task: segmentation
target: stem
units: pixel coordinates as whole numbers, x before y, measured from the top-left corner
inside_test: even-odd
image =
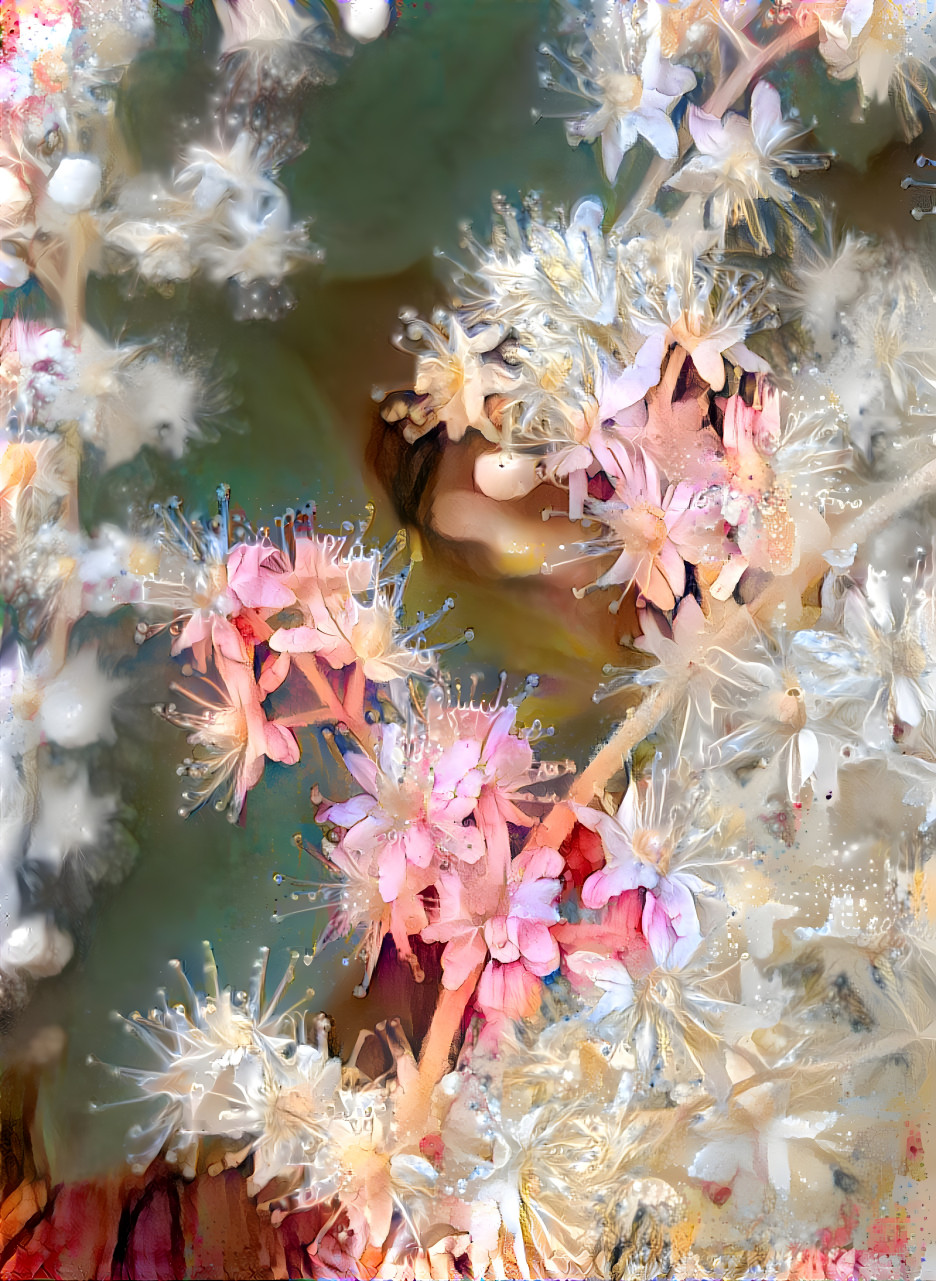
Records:
[[[448,1069],[452,1052],[467,1005],[474,992],[483,967],[483,962],[477,965],[460,987],[454,990],[442,988],[429,1028],[421,1049],[417,1079],[407,1089],[400,1102],[397,1112],[398,1133],[421,1133],[430,1112],[432,1090]]]
[[[757,48],[753,54],[739,63],[727,78],[709,97],[701,109],[708,114],[719,117],[743,94],[751,80],[777,58],[784,56],[815,34],[818,29],[818,19],[811,15],[805,23],[792,22],[783,33],[766,46]],[[625,227],[652,204],[659,191],[689,149],[691,140],[683,129],[678,155],[673,161],[655,157],[642,182],[617,221],[617,227]]]
[[[654,730],[665,714],[671,710],[688,683],[689,667],[666,683],[655,686],[639,706],[629,714],[575,782],[568,798],[580,804],[588,804],[609,780],[624,764],[635,747]],[[708,647],[730,648],[752,625],[754,615],[770,610],[782,597],[782,580],[777,580],[758,595],[748,606],[739,608],[711,637]],[[535,831],[529,843],[557,848],[573,828],[575,818],[569,804],[558,804]]]
[[[370,740],[364,708],[364,701],[366,690],[365,674],[361,662],[354,662],[347,682],[344,703],[349,723],[354,725],[357,736],[369,745]],[[362,731],[360,727],[364,727],[362,739]]]
[[[577,777],[569,798],[585,805],[623,765],[634,748],[649,734],[672,707],[688,682],[688,667],[686,673],[666,683],[655,686],[637,709],[631,711],[606,744],[599,750],[583,773]]]
[[[285,727],[296,728],[305,727],[333,719],[333,709],[326,707],[321,707],[283,717],[276,717],[276,723]]]
[[[838,536],[844,544],[862,543],[886,526],[894,517],[931,492],[936,489],[936,459],[932,459],[914,475],[907,478],[874,501],[868,509],[857,516],[840,531]]]
[[[318,666],[318,662],[313,654],[301,654],[297,653],[292,655],[292,662],[297,666],[320,699],[323,711],[329,711],[336,721],[345,722],[354,728],[344,707],[337,697],[327,678]]]
[[[819,25],[816,15],[810,15],[802,24],[794,20],[788,24],[786,30],[766,46],[760,47],[746,59],[742,61],[709,98],[703,108],[708,114],[719,117],[743,94],[751,80],[776,59],[785,56],[817,32]]]

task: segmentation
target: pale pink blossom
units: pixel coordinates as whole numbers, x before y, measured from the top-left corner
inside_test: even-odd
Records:
[[[586,512],[601,521],[608,533],[593,546],[603,545],[618,553],[615,563],[595,580],[598,588],[621,583],[627,591],[634,584],[644,598],[664,610],[670,610],[685,592],[686,580],[685,561],[696,564],[702,557],[701,529],[707,515],[695,502],[695,492],[689,484],[670,485],[664,492],[658,469],[642,450],[616,452],[621,474],[612,500],[588,500]]]
[[[410,866],[425,872],[438,859],[453,859],[473,863],[484,853],[484,838],[476,826],[464,824],[475,808],[477,794],[470,787],[466,796],[460,790],[460,783],[470,768],[460,742],[437,752],[422,739],[409,739],[400,725],[386,724],[380,727],[376,761],[359,752],[346,753],[345,762],[356,782],[364,789],[344,802],[324,806],[319,812],[319,818],[346,829],[341,845],[352,853],[377,856],[380,892],[385,902],[391,902],[402,892]]]
[[[642,791],[632,780],[615,815],[575,804],[576,817],[583,825],[600,834],[605,853],[606,866],[587,878],[581,896],[587,908],[601,908],[613,897],[641,887],[645,892],[641,929],[658,964],[683,966],[702,941],[695,895],[706,888],[704,882],[680,865],[705,837],[705,833],[684,830],[662,811],[666,788],[656,795],[652,785]]]
[[[296,764],[300,755],[298,742],[290,729],[267,717],[262,707],[263,693],[254,677],[253,655],[235,626],[215,615],[207,625],[211,628],[212,652],[220,683],[205,682],[215,698],[184,691],[201,710],[197,712],[181,712],[173,704],[157,709],[169,721],[191,731],[187,742],[200,750],[181,770],[194,784],[194,790],[186,794],[189,811],[196,808],[215,795],[218,808],[226,809],[233,822],[240,816],[248,791],[259,781],[267,758],[286,764]]]
[[[236,545],[229,553],[227,560],[228,588],[244,606],[254,609],[283,609],[294,602],[294,592],[282,581],[289,568],[285,556],[269,542],[265,540],[261,543]]]
[[[560,920],[556,903],[561,887],[562,857],[556,850],[532,847],[513,859],[505,878],[498,879],[487,863],[465,873],[450,872],[439,877],[439,919],[422,930],[423,940],[446,942],[442,957],[444,987],[456,990],[480,964],[487,961],[477,995],[482,1008],[516,1017],[527,1011],[531,992],[538,990],[538,979],[559,968],[559,948],[549,929]]]
[[[296,538],[294,564],[280,581],[292,594],[291,603],[301,611],[301,622],[294,626],[279,626],[268,640],[272,650],[291,653],[315,653],[334,668],[345,667],[356,659],[350,636],[358,617],[358,606],[353,593],[366,590],[374,578],[375,557],[345,557],[343,539],[325,535]]]

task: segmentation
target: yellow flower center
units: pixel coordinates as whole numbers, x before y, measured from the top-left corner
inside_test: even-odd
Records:
[[[618,115],[624,115],[637,109],[640,104],[642,93],[642,83],[640,77],[620,71],[606,73],[598,78],[606,100]]]

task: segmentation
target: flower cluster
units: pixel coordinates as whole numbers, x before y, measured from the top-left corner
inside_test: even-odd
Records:
[[[161,1158],[191,1179],[241,1167],[273,1230],[303,1232],[303,1273],[388,1278],[657,1276],[909,1277],[911,1265],[881,1211],[915,1196],[905,1119],[932,1074],[936,783],[936,545],[919,517],[935,489],[933,292],[920,254],[826,220],[802,172],[824,170],[832,157],[792,149],[801,129],[784,57],[800,48],[872,98],[891,93],[911,129],[928,106],[932,56],[923,8],[833,0],[798,5],[600,0],[563,4],[555,84],[586,103],[567,123],[571,142],[598,142],[609,183],[643,177],[613,220],[595,197],[554,213],[498,202],[488,244],[467,233],[452,304],[425,321],[406,311],[401,345],[417,357],[411,389],[384,404],[387,430],[463,459],[484,512],[510,512],[512,531],[561,516],[573,533],[561,547],[577,568],[567,607],[605,590],[628,648],[600,691],[607,740],[582,761],[548,760],[525,694],[550,695],[530,677],[521,696],[481,701],[445,669],[431,629],[452,606],[410,616],[405,535],[373,546],[367,524],[322,532],[312,504],[255,528],[219,487],[217,517],[191,520],[172,498],[141,533],[81,528],[77,481],[84,454],[114,467],[149,445],[178,458],[206,411],[198,379],[154,345],[110,345],[80,318],[87,273],[130,268],[160,288],[199,272],[237,284],[244,314],[277,313],[281,277],[308,251],[276,174],[296,153],[300,101],[350,48],[324,5],[216,0],[223,47],[212,143],[189,142],[171,179],[129,173],[108,95],[151,26],[138,9],[37,7],[3,43],[2,72],[17,108],[1,117],[2,283],[23,296],[35,278],[60,312],[59,325],[5,324],[2,337],[0,768],[5,820],[0,853],[3,976],[53,974],[69,960],[77,888],[111,873],[121,811],[93,745],[113,740],[122,687],[77,621],[132,603],[140,642],[162,636],[181,673],[156,713],[187,734],[182,815],[209,803],[239,822],[250,792],[316,737],[342,773],[310,788],[319,880],[289,881],[290,901],[324,910],[307,959],[341,939],[360,958],[359,1009],[420,996],[346,1050],[310,999],[281,1010],[298,956],[269,1000],[264,952],[246,994],[222,988],[210,953],[203,993],[185,983],[184,1000],[126,1020],[149,1062],[114,1070],[151,1109],[129,1138],[137,1174]],[[375,38],[390,21],[384,0],[336,6],[353,38]],[[507,526],[494,519],[470,538],[495,540]]]
[[[188,741],[196,750],[179,771],[193,782],[182,813],[189,813],[210,799],[235,822],[240,818],[247,792],[260,780],[266,759],[293,765],[300,759],[295,729],[332,723],[369,746],[376,732],[367,719],[379,687],[399,703],[411,678],[425,679],[434,673],[439,646],[428,646],[425,633],[452,606],[450,600],[433,616],[420,615],[411,627],[404,624],[403,594],[410,569],[394,568],[403,548],[398,536],[382,549],[364,550],[365,527],[346,526],[341,534],[317,533],[313,504],[276,522],[275,541],[232,517],[227,487],[221,487],[218,519],[189,522],[176,499],[159,508],[154,564],[139,580],[141,603],[147,613],[171,613],[168,622],[139,622],[137,636],[142,641],[171,627],[173,655],[191,654],[197,677],[190,686],[173,686],[192,706],[188,711],[171,702],[155,708],[164,718],[190,732]],[[271,717],[264,706],[273,695],[290,709]]]

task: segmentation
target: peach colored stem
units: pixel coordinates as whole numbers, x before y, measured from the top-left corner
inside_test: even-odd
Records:
[[[804,23],[790,22],[785,31],[769,44],[759,48],[748,58],[742,61],[719,87],[713,93],[702,108],[709,114],[720,117],[742,94],[750,82],[772,62],[787,55],[818,32],[819,26],[818,18],[813,14]]]
[[[329,707],[321,707],[303,712],[296,713],[283,717],[276,717],[276,723],[283,726],[293,728],[299,728],[330,721],[335,719],[333,709]]]
[[[837,536],[840,545],[860,544],[887,525],[894,517],[928,494],[936,490],[936,458],[921,468],[917,473],[883,494],[868,509],[857,516],[842,529]]]
[[[398,1110],[397,1121],[400,1132],[420,1133],[428,1117],[433,1089],[449,1068],[451,1056],[468,1003],[475,991],[483,967],[480,963],[458,989],[453,990],[442,988],[420,1055],[417,1080],[408,1088]]]
[[[630,713],[577,779],[571,790],[569,800],[587,805],[602,789],[610,778],[622,768],[634,748],[653,731],[666,713],[671,710],[688,682],[688,667],[685,673],[653,688],[640,705]],[[752,626],[754,615],[768,612],[782,596],[779,584],[774,584],[764,590],[749,606],[740,608],[726,623],[713,634],[709,643],[713,647],[729,648]],[[557,805],[531,837],[530,844],[543,844],[557,849],[574,826],[574,813],[567,804]]]

